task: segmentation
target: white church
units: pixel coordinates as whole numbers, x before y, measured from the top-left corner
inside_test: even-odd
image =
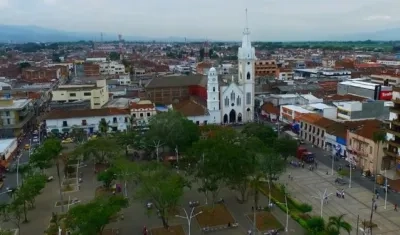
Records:
[[[187,117],[198,124],[202,123],[207,124],[227,124],[253,122],[254,116],[254,106],[255,86],[254,77],[255,71],[254,66],[256,59],[254,46],[252,47],[250,39],[250,30],[246,27],[243,34],[242,44],[238,51],[238,77],[236,82],[234,78],[225,85],[219,85],[218,74],[215,68],[211,68],[208,73],[207,84],[207,115],[199,117]]]

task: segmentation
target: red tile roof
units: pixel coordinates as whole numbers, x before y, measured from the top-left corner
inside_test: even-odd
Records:
[[[100,109],[78,110],[69,111],[65,110],[54,110],[49,113],[45,118],[46,120],[63,119],[77,118],[90,117],[102,117],[106,116],[125,115],[130,115],[130,111],[125,109],[111,108],[105,108],[104,109]]]
[[[280,114],[280,110],[279,108],[274,106],[272,103],[268,102],[264,103],[261,107],[261,109],[266,113],[279,115]]]
[[[151,109],[155,108],[155,106],[152,102],[152,104],[144,104],[134,103],[130,103],[130,108],[133,109]]]

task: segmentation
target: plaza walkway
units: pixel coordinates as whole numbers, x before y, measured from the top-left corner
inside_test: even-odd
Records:
[[[353,182],[350,189],[347,184],[342,186],[335,185],[334,181],[337,175],[327,175],[326,172],[331,172],[329,168],[325,166],[320,166],[313,171],[306,169],[289,166],[286,173],[280,177],[279,182],[287,184],[288,190],[292,197],[301,202],[304,202],[313,205],[313,214],[318,215],[320,214],[321,205],[320,201],[312,196],[318,196],[319,193],[323,193],[325,189],[332,194],[328,199],[328,203],[323,206],[323,215],[326,220],[330,216],[337,216],[345,213],[345,220],[349,222],[353,227],[352,234],[356,234],[357,220],[359,215],[359,222],[358,227],[363,228],[362,221],[369,221],[373,197],[372,192]],[[388,202],[387,209],[384,209],[384,194],[377,201],[378,208],[373,217],[373,222],[377,224],[378,228],[373,229],[373,234],[392,235],[398,235],[400,230],[400,216],[399,212],[394,211],[394,205]],[[345,189],[345,199],[337,198],[335,191]],[[289,173],[293,176],[293,180],[289,180]]]

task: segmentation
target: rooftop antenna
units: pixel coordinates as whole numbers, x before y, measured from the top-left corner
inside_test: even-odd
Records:
[[[100,37],[101,35],[101,41],[103,44],[103,34],[102,31]]]

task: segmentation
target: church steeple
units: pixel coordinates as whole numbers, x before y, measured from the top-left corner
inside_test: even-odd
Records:
[[[241,59],[247,59],[245,60],[254,59],[252,60],[256,59],[255,54],[255,49],[252,47],[250,37],[250,31],[248,25],[248,13],[246,8],[245,15],[246,19],[245,20],[245,27],[243,33],[242,44],[238,51],[238,58]]]
[[[245,13],[245,18],[246,16],[245,27],[243,32],[242,47],[242,48],[249,47],[251,48],[250,33],[250,31],[248,25],[248,12],[246,8]]]

